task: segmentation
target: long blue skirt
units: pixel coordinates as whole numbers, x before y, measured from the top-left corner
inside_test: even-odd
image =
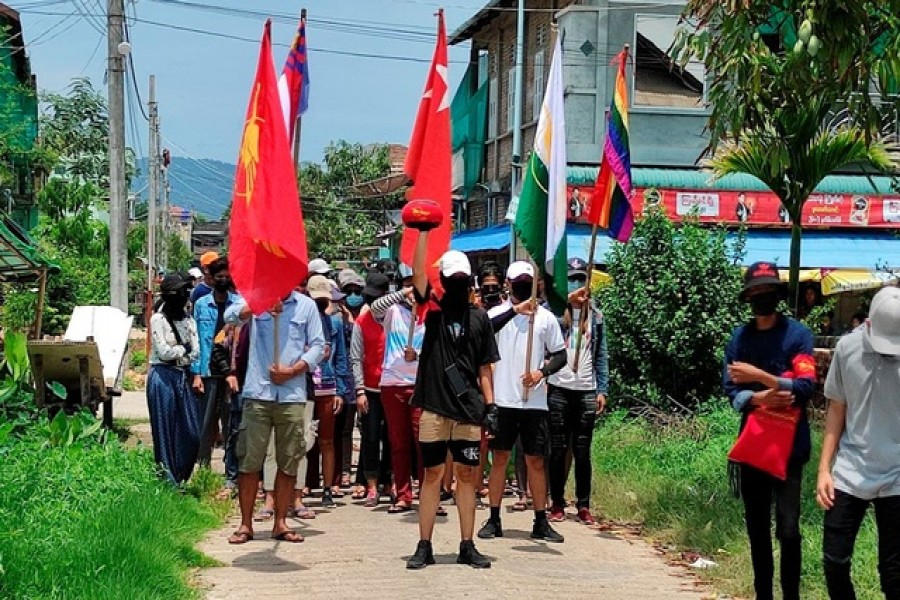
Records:
[[[188,372],[168,365],[153,365],[150,370],[147,383],[147,398],[150,417],[155,460],[163,469],[166,477],[175,485],[179,485],[189,479],[198,456],[200,437],[200,424],[198,401],[188,382]]]

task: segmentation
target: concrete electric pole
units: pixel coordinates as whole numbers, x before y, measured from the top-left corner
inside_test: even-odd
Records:
[[[109,125],[109,187],[110,249],[110,305],[128,313],[129,304],[128,291],[127,247],[126,240],[128,225],[127,194],[125,166],[125,116],[124,95],[125,59],[131,48],[124,40],[124,0],[107,0],[108,49],[108,103]]]

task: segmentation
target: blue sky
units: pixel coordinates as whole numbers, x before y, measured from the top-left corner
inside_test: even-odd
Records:
[[[340,139],[363,143],[384,142],[407,144],[433,50],[439,0],[189,0],[194,3],[278,15],[273,24],[276,68],[279,72],[295,30],[300,7],[308,8],[310,21],[307,27],[311,72],[310,107],[303,121],[303,160],[319,160],[328,141]],[[126,1],[130,17],[134,64],[142,97],[146,103],[148,75],[156,74],[164,145],[177,155],[235,162],[264,20],[262,16],[240,16],[181,6],[157,0]],[[87,76],[105,96],[106,41],[99,31],[105,23],[105,0],[27,0],[7,3],[21,12],[26,43],[39,88],[62,92],[73,77]],[[448,34],[483,6],[487,0],[451,0],[445,11]],[[450,71],[453,90],[463,73],[468,55],[468,44],[450,50]],[[129,144],[146,154],[146,123],[140,117],[126,128]],[[406,57],[421,62],[336,55],[325,50]],[[254,40],[249,42],[183,31],[152,23],[202,30]],[[133,130],[138,130],[139,143],[133,144]]]

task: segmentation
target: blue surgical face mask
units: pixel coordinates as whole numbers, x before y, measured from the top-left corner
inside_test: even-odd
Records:
[[[353,293],[346,296],[346,304],[351,308],[358,308],[362,306],[364,302],[364,298],[361,294],[357,294]]]
[[[572,293],[584,287],[584,281],[578,280],[568,280],[568,293]]]

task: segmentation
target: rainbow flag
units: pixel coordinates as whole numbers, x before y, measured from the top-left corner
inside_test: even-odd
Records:
[[[613,97],[606,122],[606,137],[603,150],[601,166],[594,188],[588,220],[599,227],[606,229],[610,237],[625,242],[630,238],[634,225],[634,218],[630,202],[632,187],[628,124],[628,100],[625,70],[628,54],[627,47],[614,59],[618,64],[618,70]]]

